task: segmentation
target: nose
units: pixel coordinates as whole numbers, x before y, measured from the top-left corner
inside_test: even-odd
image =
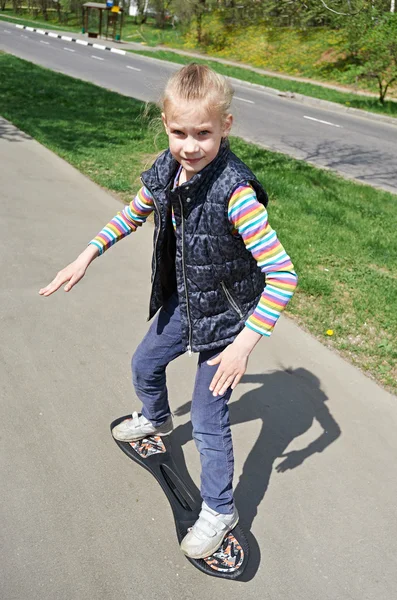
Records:
[[[193,154],[198,152],[199,150],[199,146],[197,141],[194,137],[188,136],[185,141],[184,148],[185,153],[189,154]]]

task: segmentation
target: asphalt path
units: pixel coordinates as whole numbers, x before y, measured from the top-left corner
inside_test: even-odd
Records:
[[[237,597],[251,600],[395,600],[397,580],[396,461],[397,399],[282,316],[273,335],[259,343],[250,359],[248,371],[233,394],[230,409],[235,455],[235,498],[252,552],[245,579],[239,583],[211,578],[192,567],[179,552],[170,509],[161,488],[147,472],[123,455],[110,436],[110,421],[140,407],[130,383],[130,356],[146,331],[153,227],[150,223],[112,248],[90,266],[86,276],[69,295],[61,291],[48,298],[39,297],[37,290],[48,283],[59,269],[69,262],[121,207],[119,202],[64,161],[0,118],[0,226],[2,231],[0,305],[0,597],[5,600],[134,600],[140,597],[183,600]],[[199,458],[193,442],[189,412],[197,357],[183,356],[170,366],[167,376],[175,427],[171,440],[175,459],[187,478],[186,465],[194,484],[199,485]]]
[[[233,110],[235,117],[234,133],[248,140],[326,168],[332,169],[344,176],[397,193],[397,125],[372,121],[359,116],[306,105],[288,98],[283,98],[243,83],[234,83],[235,95]],[[63,40],[40,35],[36,33],[18,29],[12,24],[0,22],[0,49],[40,65],[144,101],[157,101],[168,77],[179,66],[167,62],[128,53],[124,56]]]

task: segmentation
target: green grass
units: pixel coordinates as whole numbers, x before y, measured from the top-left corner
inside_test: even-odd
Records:
[[[337,349],[346,357],[393,391],[397,391],[397,196],[345,180],[331,173],[279,154],[268,151],[234,138],[232,142],[233,149],[253,169],[268,191],[270,220],[293,260],[300,277],[299,288],[288,308],[289,314],[324,343]],[[138,175],[166,143],[165,134],[159,134],[156,145],[150,122],[159,115],[156,107],[150,107],[148,116],[144,114],[144,103],[42,68],[3,53],[0,57],[0,114],[58,154],[102,186],[119,193],[125,201],[139,186]],[[332,337],[325,335],[328,329],[335,331]],[[32,96],[35,100],[32,111]]]
[[[156,27],[153,20],[148,19],[148,23],[141,25],[137,25],[134,23],[132,18],[127,18],[124,23],[122,37],[123,41],[128,42],[137,42],[149,46],[166,45],[180,47],[184,46],[184,36],[182,31],[178,28],[174,28],[169,25],[163,29]]]
[[[6,14],[0,14],[0,20],[8,22],[38,29],[46,29],[77,32],[81,31],[81,26],[68,24],[61,25],[56,21],[51,20],[46,22],[41,18],[35,19],[34,18],[26,19],[21,17],[15,18]]]
[[[186,64],[193,61],[202,64],[206,64],[216,71],[226,76],[277,89],[281,91],[287,91],[325,100],[338,103],[346,106],[379,113],[394,117],[397,117],[397,102],[387,101],[383,105],[375,98],[337,91],[332,89],[323,87],[313,84],[264,75],[259,74],[247,68],[225,65],[214,60],[193,58],[170,51],[152,51],[140,50],[130,52],[182,64]]]

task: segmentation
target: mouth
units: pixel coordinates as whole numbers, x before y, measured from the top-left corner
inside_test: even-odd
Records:
[[[201,158],[197,158],[193,159],[187,158],[182,159],[187,163],[191,165],[193,165],[201,161],[203,159]]]

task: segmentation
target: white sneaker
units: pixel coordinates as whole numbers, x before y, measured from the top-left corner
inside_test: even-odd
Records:
[[[221,545],[225,536],[238,524],[239,516],[235,507],[233,514],[227,515],[219,513],[209,507],[203,502],[199,518],[183,539],[181,543],[181,549],[184,554],[191,558],[199,559],[211,556]]]
[[[173,425],[172,416],[170,415],[164,423],[158,427],[154,426],[151,422],[142,415],[134,412],[131,418],[123,421],[112,429],[112,434],[115,439],[125,442],[130,442],[142,439],[151,435],[164,436],[170,434],[173,429]]]

